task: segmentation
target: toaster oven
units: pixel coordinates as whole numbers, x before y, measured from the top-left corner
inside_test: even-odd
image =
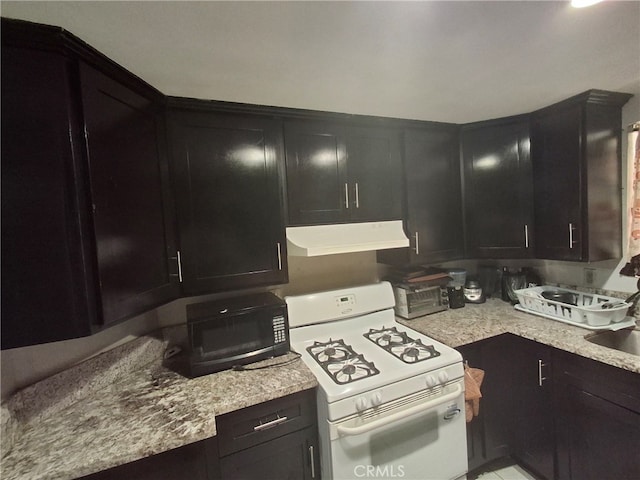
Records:
[[[447,310],[449,306],[448,292],[446,286],[417,284],[398,284],[394,286],[395,306],[395,314],[406,319],[412,319],[421,316]]]

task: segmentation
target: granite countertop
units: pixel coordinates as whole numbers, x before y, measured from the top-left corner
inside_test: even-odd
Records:
[[[317,386],[317,380],[300,359],[292,353],[255,364],[250,367],[275,366],[271,368],[240,371],[225,371],[192,379],[181,373],[181,369],[162,360],[169,343],[161,337],[147,336],[95,357],[19,392],[2,406],[2,480],[50,479],[65,480],[83,476],[211,437],[216,435],[215,416]],[[403,324],[452,347],[457,347],[506,333],[510,333],[640,374],[640,357],[593,344],[583,338],[593,331],[518,311],[509,304],[498,299],[490,299],[484,304],[467,304],[464,308],[446,311],[410,320],[398,319]],[[275,365],[285,361],[287,366]]]
[[[74,375],[64,372],[61,378],[48,379],[20,393],[21,398],[15,399],[12,406],[19,418],[11,449],[2,458],[2,480],[51,479],[71,479],[90,474],[217,435],[215,419],[218,415],[315,387],[318,382],[296,354],[289,354],[250,365],[254,367],[273,366],[256,370],[226,371],[191,379],[172,368],[166,368],[155,358],[146,364],[121,368],[113,375],[103,373],[113,381],[104,381],[96,374],[102,367],[113,370],[109,360],[99,359],[94,369],[85,366],[84,371]],[[135,342],[160,354],[166,345],[148,347],[157,340],[145,338]],[[90,391],[79,394],[68,383],[78,385],[93,383]],[[287,366],[275,366],[285,361]],[[47,402],[38,397],[50,397]],[[143,361],[136,353],[136,359]]]
[[[640,357],[588,342],[584,337],[595,332],[587,329],[516,310],[512,305],[499,299],[489,299],[483,304],[467,304],[462,308],[449,310],[409,320],[397,318],[399,322],[417,331],[454,348],[505,333],[511,333],[531,340],[640,374]]]

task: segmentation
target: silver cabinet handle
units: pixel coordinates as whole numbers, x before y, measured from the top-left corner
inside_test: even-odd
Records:
[[[417,230],[414,235],[415,239],[415,246],[414,250],[417,256],[418,254],[419,256],[419,234]]]
[[[181,255],[180,251],[176,251],[176,256],[170,257],[172,259],[176,259],[178,273],[176,274],[171,274],[169,275],[175,277],[177,276],[179,280],[180,283],[183,283],[183,279],[181,261]]]
[[[543,377],[542,370],[543,366],[544,367],[548,365],[542,362],[544,361],[540,359],[538,361],[538,383],[541,388],[543,385],[543,381],[546,380],[546,377]]]
[[[281,248],[281,244],[279,241],[277,244],[277,251],[278,265],[278,269],[281,270],[282,270],[282,265]]]
[[[283,417],[277,416],[279,417],[269,422],[259,424],[259,425],[254,426],[254,431],[261,431],[267,429],[272,428],[278,425],[287,421],[289,419],[285,416]]]
[[[315,478],[315,468],[314,453],[314,449],[313,445],[310,445],[309,448],[310,460],[311,474],[311,478]]]
[[[575,229],[575,228],[572,222],[568,224],[569,234],[569,247],[571,250],[576,242],[574,242],[573,233]]]
[[[344,184],[345,188],[345,208],[348,209],[349,207],[349,201],[348,184],[346,183]]]
[[[524,226],[525,244],[525,248],[529,248],[529,241],[528,226],[526,223]]]
[[[355,207],[358,208],[359,208],[359,191],[358,184],[356,181],[355,186]]]

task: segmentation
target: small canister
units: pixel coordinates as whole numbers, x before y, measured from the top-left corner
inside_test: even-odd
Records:
[[[474,279],[467,279],[464,289],[464,295],[466,303],[484,303],[486,300],[482,289],[478,280]]]
[[[447,287],[449,302],[449,308],[453,309],[465,307],[465,300],[463,287],[458,285],[454,285],[456,286],[451,286]]]

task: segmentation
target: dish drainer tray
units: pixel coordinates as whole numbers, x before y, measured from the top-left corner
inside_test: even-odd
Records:
[[[523,308],[520,304],[516,304],[514,308],[517,310],[527,313],[532,314],[553,320],[586,329],[595,331],[600,330],[619,330],[635,326],[635,319],[632,317],[626,317],[623,321],[600,326],[592,326],[585,323],[576,322],[562,318],[537,312]]]
[[[515,293],[520,303],[514,307],[518,310],[590,330],[617,330],[630,327],[635,325],[635,318],[626,316],[627,311],[631,304],[617,298],[565,289],[551,286],[540,286],[516,290]],[[548,291],[557,292],[570,295],[576,302],[569,303],[553,300],[543,297],[543,293]]]

